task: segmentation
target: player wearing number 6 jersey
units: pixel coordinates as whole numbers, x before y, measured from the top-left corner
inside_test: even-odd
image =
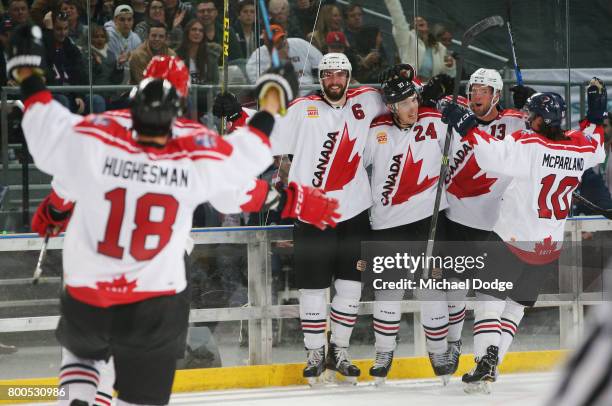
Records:
[[[601,81],[594,79],[589,87],[589,109],[586,120],[581,123],[581,130],[563,131],[561,125],[566,107],[562,97],[555,93],[537,93],[530,97],[526,104],[528,130],[517,131],[503,141],[476,127],[476,120],[472,113],[457,105],[444,106],[443,119],[455,128],[473,148],[478,165],[486,171],[494,171],[512,178],[512,182],[505,192],[498,220],[494,228],[496,241],[505,242],[489,256],[486,267],[478,277],[488,281],[497,279],[515,283],[509,296],[533,305],[537,299],[540,282],[547,265],[557,260],[562,245],[565,220],[569,213],[571,195],[578,185],[584,171],[604,160],[602,120],[605,107],[606,90]],[[474,328],[474,351],[477,364],[473,371],[463,376],[467,391],[488,389],[488,382],[495,382],[500,342],[499,329],[514,327],[501,321],[501,316],[505,309],[508,293],[492,289],[480,289],[477,293]]]
[[[322,91],[315,95],[299,98],[293,101],[286,115],[276,125],[271,138],[272,148],[275,155],[289,154],[293,156],[289,177],[290,181],[315,187],[338,200],[341,217],[336,229],[322,231],[302,222],[297,222],[294,228],[296,281],[300,292],[300,316],[309,358],[303,376],[313,381],[327,368],[352,378],[359,376],[360,370],[351,363],[348,353],[349,339],[356,321],[361,293],[361,273],[356,269],[361,252],[360,243],[370,230],[367,209],[373,204],[368,179],[363,162],[363,153],[371,121],[386,110],[376,89],[367,86],[348,90],[352,66],[344,54],[329,53],[322,58],[319,69]],[[325,358],[327,306],[326,289],[330,287],[334,279],[335,294],[331,306],[331,335],[327,364]]]
[[[126,129],[110,117],[93,115],[85,118],[74,115],[53,101],[41,78],[45,68],[40,29],[24,25],[13,36],[8,71],[20,84],[26,107],[22,124],[30,151],[40,169],[53,175],[76,204],[65,238],[63,259],[65,292],[62,296],[62,315],[58,328],[58,337],[62,345],[80,360],[79,365],[61,371],[66,376],[77,373],[83,365],[101,363],[110,356],[114,356],[119,404],[164,404],[168,402],[174,375],[178,338],[186,328],[188,314],[184,307],[185,281],[183,257],[193,211],[196,205],[214,196],[245,189],[272,161],[268,138],[274,124],[274,116],[291,98],[292,90],[286,79],[273,72],[258,84],[263,110],[253,117],[248,126],[223,140],[209,130],[197,130],[190,136],[170,138],[170,129],[182,106],[176,88],[167,79],[147,78],[134,89],[131,96],[132,129]],[[302,203],[308,196],[299,188],[286,196],[287,200]],[[93,399],[71,398],[85,404],[92,403]],[[299,205],[287,204],[296,210]]]

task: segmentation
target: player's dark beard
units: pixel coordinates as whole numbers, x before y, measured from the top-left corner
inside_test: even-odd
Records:
[[[338,101],[342,98],[348,85],[348,82],[347,84],[337,91],[329,89],[331,88],[329,87],[325,87],[325,94],[328,99],[333,102],[337,102]]]

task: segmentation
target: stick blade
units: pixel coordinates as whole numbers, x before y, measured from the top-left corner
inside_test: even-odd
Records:
[[[477,36],[483,32],[491,28],[496,27],[500,27],[504,25],[504,20],[501,16],[497,15],[493,15],[485,18],[481,20],[466,30],[463,36],[463,44],[469,43]]]

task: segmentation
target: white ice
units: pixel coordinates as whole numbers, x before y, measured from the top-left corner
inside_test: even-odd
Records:
[[[542,406],[557,379],[557,375],[551,373],[543,374],[530,373],[501,375],[498,381],[492,385],[492,393],[488,395],[483,394],[471,395],[464,394],[459,378],[452,379],[448,386],[442,387],[440,381],[433,379],[389,381],[385,386],[378,388],[369,383],[360,384],[356,386],[330,386],[315,389],[304,386],[276,387],[257,389],[231,390],[184,393],[172,395],[171,405],[274,406],[424,406],[494,406],[503,405]],[[38,406],[44,405],[38,402]]]

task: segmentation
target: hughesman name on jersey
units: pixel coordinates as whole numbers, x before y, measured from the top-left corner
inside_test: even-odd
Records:
[[[167,186],[188,187],[189,182],[188,171],[184,169],[173,167],[166,167],[162,165],[151,164],[143,162],[132,161],[120,159],[113,157],[107,157],[102,171],[103,175],[146,183],[153,184],[159,184]]]

